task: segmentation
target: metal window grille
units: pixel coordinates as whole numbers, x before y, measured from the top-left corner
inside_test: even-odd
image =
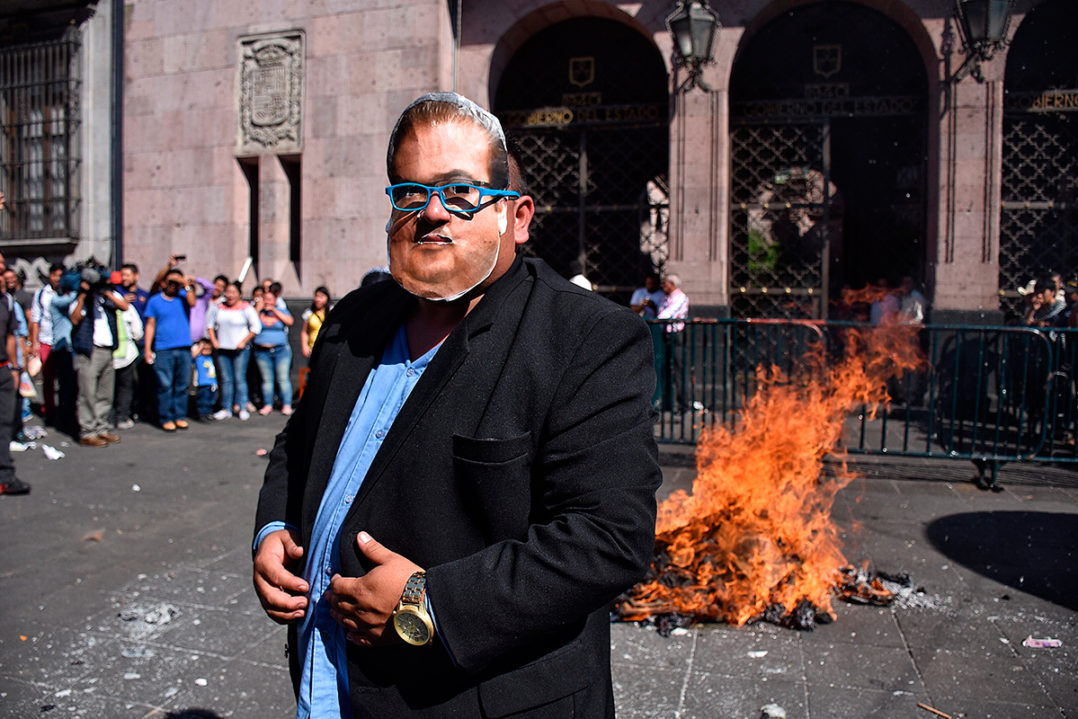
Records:
[[[1004,118],[1002,204],[1000,234],[1000,277],[1001,305],[1006,316],[1012,320],[1022,316],[1024,307],[1017,289],[1047,270],[1059,271],[1069,278],[1078,268],[1078,152],[1078,112],[1046,112],[1035,109],[1029,94],[1011,93]],[[1078,90],[1069,90],[1071,94],[1078,96]]]
[[[7,211],[0,213],[0,245],[39,244],[44,241],[69,241],[77,238],[77,217],[79,202],[77,141],[80,123],[78,58],[80,46],[78,28],[71,28],[59,39],[0,49],[0,178],[7,202]]]

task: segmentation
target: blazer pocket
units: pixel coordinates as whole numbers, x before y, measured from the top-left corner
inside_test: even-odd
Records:
[[[472,520],[483,532],[489,543],[510,539],[522,539],[526,534],[530,519],[532,446],[530,431],[520,435],[504,439],[473,438],[455,434],[452,438],[454,471],[465,508]]]
[[[575,715],[571,708],[573,702],[556,703],[584,689],[597,680],[594,663],[594,654],[588,644],[588,635],[584,633],[557,650],[531,663],[480,683],[479,694],[485,716],[493,718],[512,716],[548,716],[571,717]],[[535,711],[542,706],[552,712]]]

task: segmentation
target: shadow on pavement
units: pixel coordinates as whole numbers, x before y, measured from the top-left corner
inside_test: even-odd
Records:
[[[1016,511],[1012,512],[981,512],[952,515],[935,520],[926,529],[927,538],[941,553],[962,565],[986,577],[1072,610],[1078,610],[1078,514]]]

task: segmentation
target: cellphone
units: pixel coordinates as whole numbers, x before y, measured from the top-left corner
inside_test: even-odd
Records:
[[[175,255],[174,258],[177,261],[183,261],[187,260],[186,255]]]

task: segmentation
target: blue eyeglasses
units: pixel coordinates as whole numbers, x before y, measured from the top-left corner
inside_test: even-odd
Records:
[[[429,186],[417,183],[398,183],[385,188],[394,209],[405,212],[419,212],[427,207],[433,194],[437,194],[446,210],[451,212],[470,214],[482,209],[485,198],[519,198],[520,194],[514,191],[493,189],[466,183],[453,183],[441,186]]]

